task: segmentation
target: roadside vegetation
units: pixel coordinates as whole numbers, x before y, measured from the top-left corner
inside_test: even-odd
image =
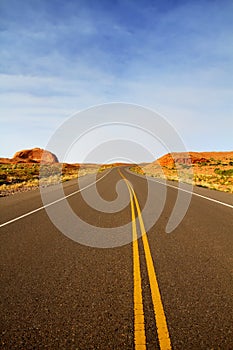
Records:
[[[232,193],[233,193],[233,158],[222,160],[211,158],[206,162],[202,162],[194,164],[189,165],[183,164],[178,164],[172,167],[166,166],[161,166],[158,164],[151,164],[147,166],[143,167],[135,166],[130,169],[135,172],[140,174],[157,178],[161,178],[173,181],[179,181],[192,184],[196,186]]]
[[[186,163],[173,164],[166,155],[160,159],[152,163],[139,166],[132,166],[130,170],[143,175],[175,181],[179,181],[189,183],[198,186],[226,192],[233,193],[233,152],[228,152],[232,156],[226,156],[222,159],[211,157],[205,160],[202,158],[195,160],[195,164],[184,164]],[[89,174],[93,174],[111,169],[112,167],[122,165],[121,163],[97,165],[99,164],[69,164],[63,163],[44,164],[41,168],[40,163],[0,163],[0,196],[4,196],[18,192],[39,188],[39,185],[48,186],[80,177]],[[161,160],[165,163],[161,165]]]
[[[64,164],[56,163],[49,165],[44,165],[40,168],[40,163],[19,163],[17,164],[9,163],[7,164],[0,164],[0,196],[5,196],[16,192],[20,192],[38,188],[40,184],[46,186],[48,186],[73,179],[90,174],[101,172],[113,166],[111,165],[103,165],[101,166],[93,164],[88,165]]]

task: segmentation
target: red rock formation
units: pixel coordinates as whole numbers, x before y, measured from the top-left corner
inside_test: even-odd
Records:
[[[57,157],[52,153],[46,150],[44,150],[40,148],[32,148],[34,149],[24,150],[20,151],[15,153],[15,154],[11,161],[14,163],[41,163],[39,162],[48,163],[57,163],[58,161]]]
[[[175,164],[187,164],[185,165],[197,164],[210,163],[214,161],[221,160],[223,161],[229,159],[233,157],[233,152],[174,152],[173,154],[169,153],[156,160],[156,161],[150,164],[155,165],[159,165],[163,167],[164,166],[169,168],[173,168]]]
[[[0,163],[2,164],[6,164],[11,163],[11,159],[9,158],[0,158]]]
[[[57,163],[58,161],[57,156],[52,153],[46,150],[44,150],[40,148],[32,148],[34,149],[24,150],[15,153],[14,157],[12,159],[6,158],[0,158],[0,163],[42,163],[40,162],[47,163]]]
[[[183,152],[179,153],[175,153],[169,153],[163,156],[153,163],[156,163],[160,165],[160,166],[164,166],[172,168],[176,164],[184,164],[189,165],[199,163],[209,162],[209,157],[207,154],[207,152],[203,152],[203,154],[200,152],[186,152],[188,153]]]

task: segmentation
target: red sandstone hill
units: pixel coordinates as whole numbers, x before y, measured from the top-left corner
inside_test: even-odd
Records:
[[[10,159],[8,158],[0,158],[0,163],[15,163],[13,164],[22,163],[41,163],[39,162],[48,163],[57,163],[58,161],[57,156],[52,153],[46,150],[44,150],[40,148],[32,148],[34,149],[24,150],[15,153],[14,157]]]
[[[163,166],[171,168],[176,164],[186,164],[188,165],[195,164],[210,163],[210,161],[215,160],[222,160],[222,161],[233,158],[233,152],[186,152],[188,153],[182,152],[177,152],[173,153],[169,153],[156,160],[155,162],[151,163],[151,165],[159,165],[163,167]]]

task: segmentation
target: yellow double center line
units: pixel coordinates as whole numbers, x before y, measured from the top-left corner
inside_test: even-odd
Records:
[[[135,192],[131,185],[124,175],[119,171],[120,175],[125,181],[129,191],[130,197],[132,221],[133,249],[133,262],[134,284],[134,334],[135,350],[146,350],[146,341],[145,324],[143,307],[142,288],[140,265],[140,261],[137,230],[136,223],[135,206],[136,208],[140,227],[146,262],[153,304],[158,337],[160,348],[162,350],[168,350],[172,349],[168,329],[157,279],[147,237],[139,203]]]

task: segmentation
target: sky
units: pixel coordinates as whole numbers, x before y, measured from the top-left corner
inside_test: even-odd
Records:
[[[0,0],[0,120],[1,124],[0,157],[12,157],[16,151],[35,147],[45,148],[54,132],[73,114],[95,105],[114,102],[138,104],[154,110],[166,118],[179,134],[188,150],[193,151],[233,151],[233,40],[233,2],[225,0],[198,0],[192,1],[166,0],[65,0]],[[98,136],[94,132],[93,137],[88,137],[82,146],[92,150]],[[164,151],[151,143],[152,159]],[[145,135],[137,136],[141,144],[149,142]],[[82,157],[77,154],[70,161],[80,161]],[[144,161],[139,157],[135,154],[135,160]],[[110,128],[105,135],[112,134]],[[104,131],[101,137],[104,143]],[[98,157],[91,160],[98,162]]]

